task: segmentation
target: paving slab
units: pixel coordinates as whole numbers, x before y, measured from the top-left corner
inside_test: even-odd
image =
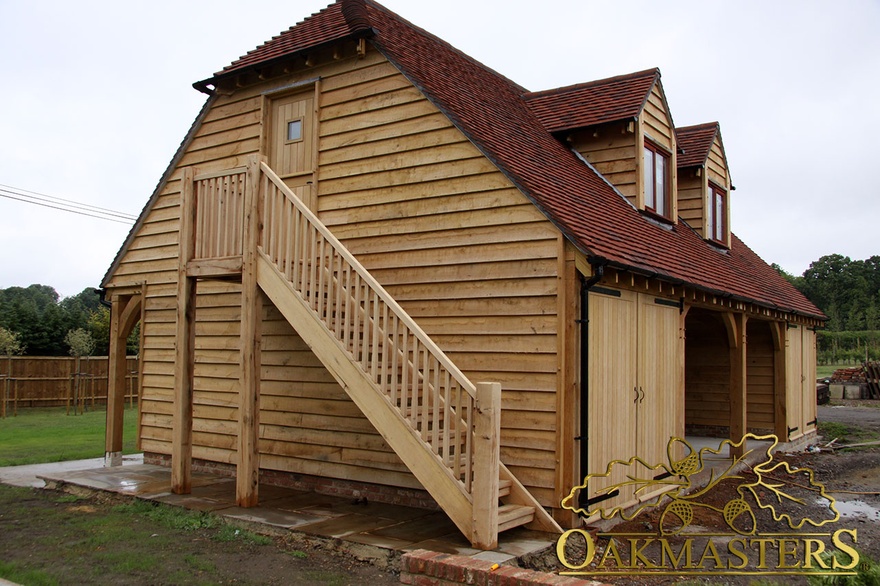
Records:
[[[231,519],[292,531],[318,539],[340,540],[354,549],[366,547],[391,553],[424,549],[470,556],[485,555],[480,559],[503,560],[543,550],[553,545],[556,536],[515,529],[501,534],[499,547],[492,556],[473,548],[443,512],[353,499],[264,484],[259,485],[260,505],[251,509],[235,506],[235,479],[203,472],[193,472],[191,494],[181,495],[171,493],[171,471],[166,467],[143,464],[141,458],[125,456],[124,466],[103,468],[103,459],[0,469],[0,482],[22,486],[45,487],[47,482],[54,487],[70,486],[146,499],[194,510],[212,511]]]
[[[16,486],[42,488],[46,486],[45,481],[40,477],[47,474],[59,474],[68,472],[102,468],[104,464],[104,458],[89,459],[73,461],[26,465],[0,468],[0,483]],[[143,465],[143,453],[123,456],[123,466]]]

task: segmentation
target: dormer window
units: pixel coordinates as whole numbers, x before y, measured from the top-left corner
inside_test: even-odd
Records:
[[[710,239],[725,245],[727,244],[726,192],[713,184],[709,182],[709,197],[707,213],[708,234]]]
[[[643,173],[645,200],[645,210],[667,218],[670,212],[671,176],[669,166],[670,156],[652,143],[645,141],[644,148],[644,158]]]

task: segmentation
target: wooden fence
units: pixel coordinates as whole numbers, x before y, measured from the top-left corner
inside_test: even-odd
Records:
[[[66,406],[67,412],[80,413],[106,404],[108,385],[108,356],[75,358],[71,357],[0,357],[0,417],[17,414],[18,408]],[[125,399],[133,406],[138,399],[138,375],[139,369],[137,357],[127,357]]]

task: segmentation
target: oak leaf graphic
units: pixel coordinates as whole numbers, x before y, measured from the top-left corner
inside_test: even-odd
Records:
[[[636,456],[626,460],[613,460],[606,465],[605,473],[590,474],[562,500],[561,506],[587,518],[598,516],[605,520],[617,517],[629,521],[646,509],[658,506],[665,499],[670,500],[659,519],[662,534],[678,534],[692,522],[694,507],[704,507],[719,512],[731,529],[740,534],[754,534],[757,530],[755,515],[750,501],[756,503],[759,508],[769,510],[776,522],[786,522],[791,529],[799,529],[808,523],[816,527],[839,520],[834,500],[816,480],[813,471],[807,468],[793,468],[786,462],[774,462],[772,453],[779,442],[775,435],[759,435],[748,433],[738,442],[723,440],[718,447],[695,450],[685,439],[672,437],[667,444],[667,462],[651,464]],[[721,508],[700,500],[723,481],[741,481],[736,489],[740,497],[729,501]],[[705,469],[707,460],[714,456],[716,460],[726,458],[722,454],[737,454],[747,441],[756,446],[730,458],[722,467],[709,469],[707,482],[698,486],[696,476]],[[617,496],[631,486],[633,496],[628,502],[609,508],[601,507],[602,503]],[[810,498],[815,503],[827,505],[827,513],[821,520],[808,517]],[[737,474],[736,470],[747,470],[751,460],[754,477],[751,481]]]

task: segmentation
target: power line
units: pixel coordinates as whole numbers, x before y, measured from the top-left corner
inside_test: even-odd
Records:
[[[67,199],[55,197],[40,193],[0,184],[0,197],[22,202],[85,216],[129,225],[138,218],[133,215]]]
[[[37,199],[59,202],[76,208],[93,210],[101,212],[106,212],[110,214],[128,218],[128,217],[135,218],[134,216],[105,208],[82,203],[66,199],[48,195],[33,191],[6,185],[0,184],[0,190],[10,191],[11,189],[16,195],[20,195]]]

